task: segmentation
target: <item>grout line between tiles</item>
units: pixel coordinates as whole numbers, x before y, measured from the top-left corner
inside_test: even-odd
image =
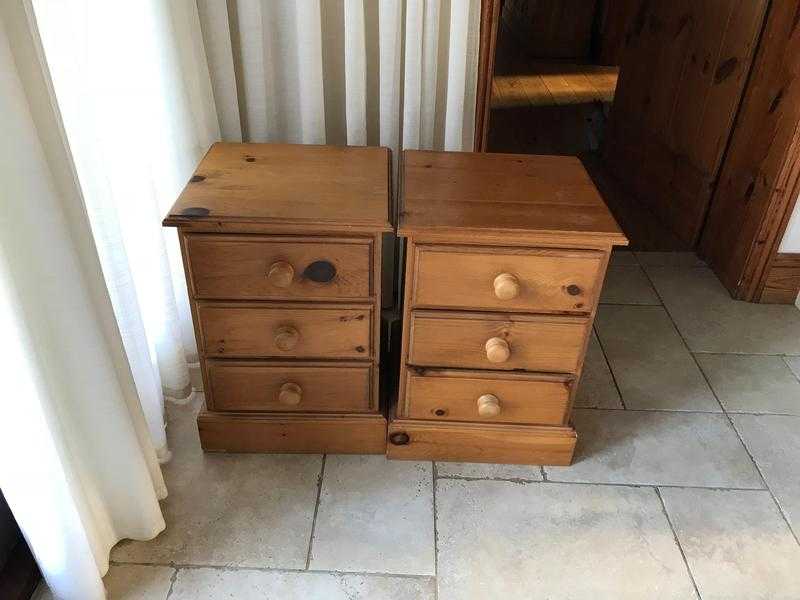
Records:
[[[653,488],[659,500],[663,514],[666,519],[674,538],[675,543],[677,546],[681,555],[689,577],[694,588],[698,600],[702,598],[698,588],[693,574],[689,565],[687,557],[678,537],[676,530],[671,520],[659,488],[657,486]]]
[[[799,356],[794,354],[774,353],[742,352],[724,352],[704,350],[690,350],[691,354],[704,355],[728,355],[740,357],[742,356],[747,357],[747,356],[758,357],[776,357],[785,359],[789,357],[797,357]]]
[[[583,481],[568,481],[548,479],[543,480],[519,478],[489,477],[481,477],[450,475],[438,476],[438,479],[467,481],[471,482],[488,481],[505,482],[519,484],[557,484],[591,486],[640,488],[658,487],[668,489],[694,489],[718,491],[769,491],[766,485],[760,488],[750,487],[708,486],[694,485],[664,484],[652,482],[638,483],[601,482]]]
[[[661,304],[648,303],[636,302],[611,302],[599,301],[597,305],[604,306],[634,306],[651,307],[664,306]]]
[[[435,578],[430,575],[408,574],[381,572],[359,571],[340,571],[317,569],[299,569],[246,566],[248,567],[168,562],[131,562],[109,561],[109,565],[118,566],[132,565],[150,567],[171,567],[177,571],[207,569],[228,572],[244,572],[249,571],[271,573],[316,574],[323,574],[339,576],[343,575],[366,576],[372,576],[386,578],[403,578],[429,581]]]
[[[661,301],[665,313],[668,317],[673,327],[696,366],[703,378],[709,390],[714,397],[723,413],[727,415],[725,409],[702,368],[697,358],[692,352],[685,338],[679,328],[676,322],[649,274],[645,269],[645,275],[656,294]]]
[[[437,513],[436,490],[438,477],[438,470],[436,461],[432,461],[432,492],[433,514],[434,551],[434,579],[435,583],[434,588],[434,599],[438,600],[438,530]]]
[[[788,518],[766,480],[759,466],[755,460],[741,435],[729,414],[728,417],[732,428],[741,442],[754,465],[766,488],[769,492],[772,499],[779,513],[783,519],[789,531],[792,535],[798,545],[800,545],[800,540],[794,530]]]
[[[599,346],[615,387],[617,391],[623,411],[627,408],[619,386],[616,376],[608,358],[598,330],[595,322],[592,327]]]
[[[800,374],[796,373],[789,363],[788,359],[789,355],[781,355],[781,358],[783,363],[789,370],[792,374],[796,381],[800,382]]]
[[[316,524],[320,501],[327,456],[325,453],[322,458],[321,467],[318,479],[316,500],[313,514],[311,531],[309,539],[308,548],[305,566],[305,570],[309,570]]]
[[[765,416],[776,416],[793,417],[798,418],[800,415],[787,413],[767,412],[752,412],[727,410],[719,410],[715,411],[705,410],[668,409],[660,408],[625,408],[625,409],[605,407],[575,407],[576,412],[585,410],[596,411],[640,412],[649,413],[689,414],[722,415],[726,413],[736,415]]]
[[[173,592],[174,585],[175,585],[178,574],[178,569],[173,567],[173,572],[170,579],[170,585],[167,593],[164,600],[169,600]]]
[[[547,477],[547,473],[544,465],[541,465],[540,468],[543,483],[548,481]]]
[[[750,460],[761,481],[765,488],[769,493],[774,503],[790,532],[799,546],[800,540],[793,529],[788,519],[767,482],[760,468],[754,458],[750,450],[736,427],[732,418],[723,405],[700,364],[696,356],[691,350],[687,342],[679,328],[668,307],[664,303],[664,310],[671,321],[680,338],[683,342],[708,386],[721,408],[730,426]],[[656,291],[657,295],[662,299],[651,279],[650,281]],[[649,273],[645,275],[650,279]]]

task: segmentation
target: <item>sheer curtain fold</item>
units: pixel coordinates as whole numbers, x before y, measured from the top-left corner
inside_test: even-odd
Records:
[[[480,0],[226,0],[197,0],[223,140],[386,145],[396,151],[402,148],[471,150],[473,138]],[[237,115],[244,125],[239,130],[235,125]]]
[[[101,600],[110,547],[123,538],[149,539],[165,528],[157,500],[167,495],[158,462],[169,457],[164,426],[164,397],[191,394],[187,363],[197,356],[177,236],[159,223],[206,150],[215,140],[385,145],[397,152],[403,148],[472,149],[480,0],[142,0],[110,3],[105,0],[8,0],[0,3],[0,185],[0,333],[14,351],[5,363],[12,373],[12,389],[2,400],[7,418],[0,420],[0,454],[16,458],[0,462],[0,484],[57,598]]]
[[[151,436],[162,461],[169,458],[163,416],[164,396],[185,400],[192,392],[187,361],[197,354],[183,278],[183,268],[175,234],[160,227],[161,220],[208,146],[220,136],[196,5],[190,0],[177,0],[168,4],[152,0],[120,4],[86,0],[64,3],[57,0],[32,0],[33,10],[67,138],[117,320]]]
[[[21,2],[0,5],[0,158],[0,290],[0,333],[11,351],[4,355],[6,392],[2,397],[3,415],[0,425],[0,485],[55,597],[71,600],[101,600],[105,595],[101,578],[107,570],[109,549],[122,538],[150,539],[166,526],[157,501],[167,493],[108,292],[58,113],[51,102],[52,92],[31,14]]]

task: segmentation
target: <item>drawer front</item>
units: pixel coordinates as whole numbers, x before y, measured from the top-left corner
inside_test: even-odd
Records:
[[[541,375],[531,376],[512,374],[482,373],[458,371],[432,371],[416,373],[413,368],[407,371],[406,397],[408,418],[447,421],[460,421],[556,425],[566,424],[572,381],[570,377]]]
[[[431,307],[527,312],[574,313],[587,314],[593,309],[602,284],[601,272],[606,255],[600,251],[428,246],[418,246],[417,253],[416,278],[413,293],[413,306],[418,307]]]
[[[263,236],[247,236],[190,234],[186,236],[186,248],[191,279],[191,288],[195,298],[218,299],[302,299],[367,298],[371,293],[371,267],[372,243],[366,239],[282,238]]]
[[[354,363],[339,365],[250,362],[211,360],[206,363],[214,411],[332,412],[368,412],[370,408],[371,367]]]
[[[413,311],[412,316],[409,358],[409,364],[420,366],[465,368],[489,370],[518,370],[566,373],[576,373],[583,355],[589,324],[588,318],[456,313],[435,313],[428,311]]]
[[[241,305],[198,302],[197,311],[204,353],[205,357],[280,357],[303,358],[344,358],[367,359],[372,358],[372,307],[368,306],[302,305],[283,306],[256,304]]]

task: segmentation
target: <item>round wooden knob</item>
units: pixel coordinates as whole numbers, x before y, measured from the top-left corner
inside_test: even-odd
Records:
[[[291,264],[285,261],[276,261],[270,267],[267,276],[268,281],[275,287],[284,288],[288,288],[292,283],[294,276],[294,269]]]
[[[506,361],[510,358],[511,350],[509,344],[504,339],[495,337],[488,340],[485,345],[486,355],[488,360],[493,363],[501,363]]]
[[[278,401],[282,404],[289,406],[295,406],[299,404],[302,398],[302,389],[297,383],[287,382],[280,387],[278,395]]]
[[[501,412],[501,405],[499,399],[495,396],[491,394],[486,394],[479,397],[477,401],[478,414],[482,417],[497,417]]]
[[[297,344],[300,338],[300,335],[296,328],[289,326],[284,326],[277,329],[274,339],[275,344],[280,350],[287,351],[292,350]]]
[[[510,300],[516,298],[520,292],[520,285],[518,279],[510,273],[501,273],[495,277],[493,285],[495,294],[496,297],[501,300]]]

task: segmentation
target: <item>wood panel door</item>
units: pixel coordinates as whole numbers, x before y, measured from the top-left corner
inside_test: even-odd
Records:
[[[603,154],[604,162],[611,172],[637,201],[647,206],[688,245],[696,244],[709,204],[722,159],[750,68],[769,0],[677,0],[673,2],[638,0],[626,28],[619,82],[607,130]]]

